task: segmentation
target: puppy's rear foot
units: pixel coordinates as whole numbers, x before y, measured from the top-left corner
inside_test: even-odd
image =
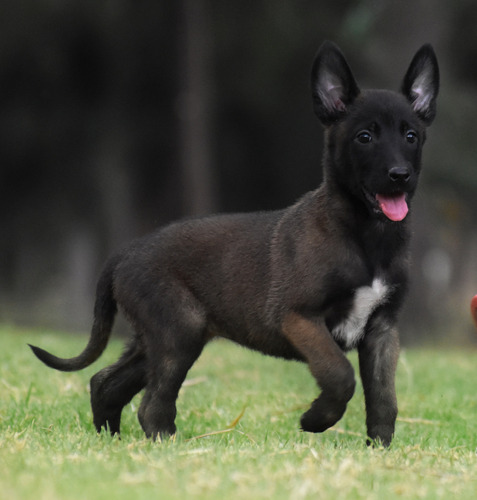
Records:
[[[152,438],[153,441],[157,441],[159,442],[166,441],[170,438],[174,437],[176,433],[176,426],[174,425],[158,430],[154,428],[154,426],[145,426],[141,424],[142,426],[147,438]]]
[[[152,397],[146,392],[138,413],[138,418],[147,438],[151,438],[160,442],[169,438],[176,434],[176,427],[174,422],[176,414],[175,403],[161,404],[156,400],[151,403]]]

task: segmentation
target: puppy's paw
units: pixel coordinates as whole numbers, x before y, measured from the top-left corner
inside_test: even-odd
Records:
[[[368,433],[367,446],[378,447],[382,446],[386,448],[390,446],[394,433],[394,425],[376,425],[368,429]]]
[[[336,423],[343,415],[347,405],[332,404],[321,398],[314,401],[310,409],[301,416],[301,427],[303,431],[316,433],[325,431]]]

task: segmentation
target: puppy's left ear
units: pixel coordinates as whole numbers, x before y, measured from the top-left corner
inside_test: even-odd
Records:
[[[401,88],[402,92],[411,104],[415,112],[426,125],[430,125],[435,118],[436,110],[436,100],[439,88],[439,71],[437,59],[434,51],[431,45],[427,44],[420,48],[414,57],[405,75]]]

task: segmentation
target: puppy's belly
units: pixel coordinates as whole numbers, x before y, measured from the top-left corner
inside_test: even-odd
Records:
[[[332,335],[347,350],[355,347],[364,334],[364,330],[370,316],[378,306],[385,302],[390,288],[379,278],[375,278],[370,286],[366,286],[356,289],[351,310],[346,318],[332,329]]]

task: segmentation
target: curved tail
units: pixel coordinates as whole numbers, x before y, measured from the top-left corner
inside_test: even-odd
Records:
[[[57,370],[68,372],[80,370],[88,366],[98,359],[105,349],[109,340],[117,308],[116,302],[113,295],[113,274],[119,259],[116,257],[108,261],[100,277],[97,285],[94,312],[94,321],[90,337],[87,345],[81,354],[76,357],[67,359],[57,357],[38,347],[29,345],[35,355],[46,365]]]

